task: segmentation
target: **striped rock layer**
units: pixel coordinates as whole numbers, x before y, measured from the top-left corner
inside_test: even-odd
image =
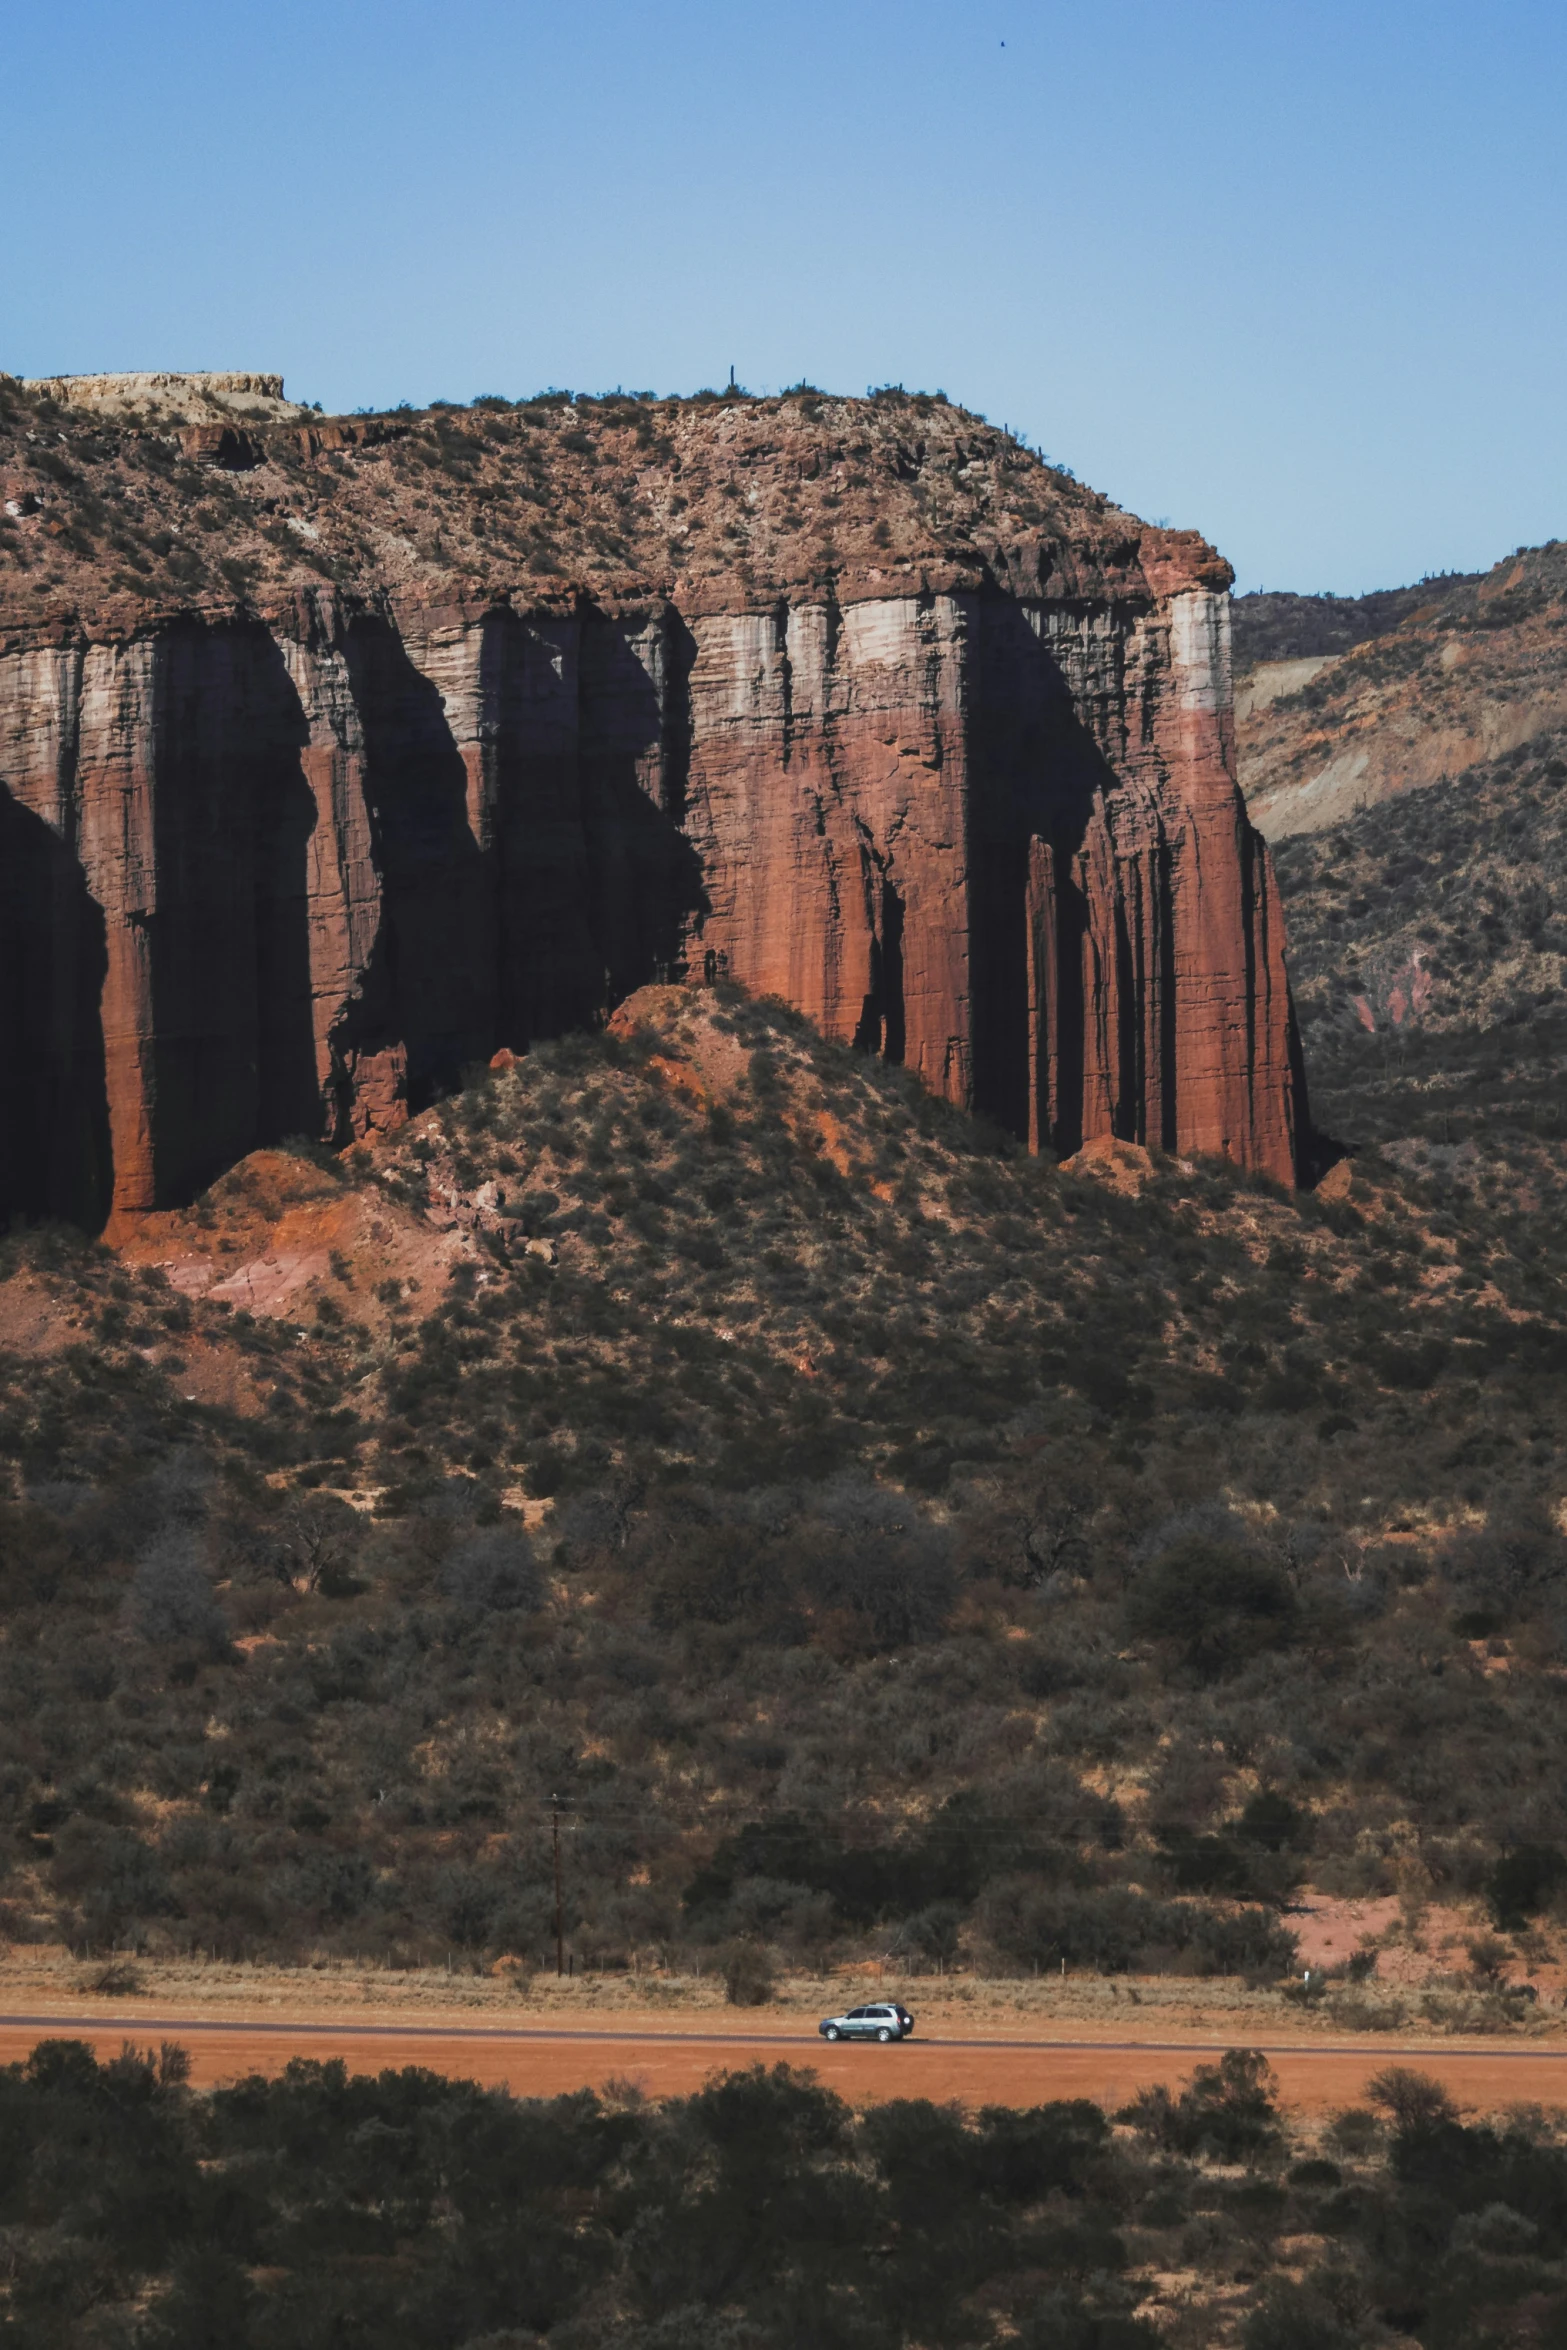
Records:
[[[1063,1155],[1104,1134],[1293,1177],[1304,1115],[1277,896],[1234,780],[1225,572],[1199,540],[1149,531],[1140,559],[1041,581],[860,579],[854,593],[667,593],[634,599],[374,596],[301,586],[268,609],[56,618],[0,647],[0,1205],[89,1224],[187,1199],[251,1148],[296,1133],[343,1143],[394,1125],[495,1052],[595,1021],[648,980],[727,978],[793,1003],[827,1035],[905,1063],[936,1091]]]

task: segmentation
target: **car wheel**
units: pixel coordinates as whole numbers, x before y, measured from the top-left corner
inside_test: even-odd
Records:
[[[835,2042],[839,2040],[841,2035],[837,2027],[829,2026],[824,2029],[823,2035],[824,2039],[830,2042]]]
[[[877,2030],[876,2037],[879,2043],[886,2044],[890,2042],[893,2037],[891,2030],[885,2026]]]

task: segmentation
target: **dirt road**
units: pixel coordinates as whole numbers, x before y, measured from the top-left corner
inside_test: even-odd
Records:
[[[1222,2041],[931,2037],[889,2047],[829,2045],[794,2022],[704,2030],[631,2018],[589,2026],[368,2024],[359,2017],[330,2021],[222,2019],[102,2006],[0,2015],[0,2062],[15,2062],[48,2036],[87,2039],[106,2057],[129,2039],[141,2045],[176,2040],[190,2052],[194,2079],[203,2084],[280,2071],[292,2057],[343,2058],[356,2073],[415,2065],[536,2096],[630,2080],[654,2097],[689,2093],[715,2073],[764,2061],[800,2064],[856,2103],[898,2097],[1026,2105],[1077,2095],[1116,2105],[1145,2084],[1176,2083],[1223,2050]],[[1369,2037],[1358,2042],[1264,2045],[1286,2103],[1301,2111],[1323,2111],[1358,2102],[1371,2077],[1394,2062],[1435,2074],[1463,2106],[1484,2110],[1519,2102],[1567,2105],[1567,2044],[1496,2047],[1410,2044]]]

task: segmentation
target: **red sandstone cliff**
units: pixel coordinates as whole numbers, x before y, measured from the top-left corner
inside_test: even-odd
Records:
[[[633,403],[226,429],[74,408],[8,388],[0,402],[0,466],[14,512],[0,529],[0,1191],[8,1208],[98,1218],[181,1199],[255,1144],[303,1130],[339,1140],[397,1120],[490,1051],[594,1018],[650,977],[722,973],[797,1004],[828,1033],[909,1062],[934,1088],[1062,1151],[1104,1132],[1292,1174],[1301,1115],[1276,896],[1233,780],[1226,569],[1196,536],[1148,529],[961,412],[926,400]]]

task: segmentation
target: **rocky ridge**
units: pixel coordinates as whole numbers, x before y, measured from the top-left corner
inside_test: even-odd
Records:
[[[22,389],[53,404],[87,411],[105,419],[127,417],[144,421],[221,422],[234,417],[256,421],[294,420],[309,416],[310,410],[283,398],[283,377],[271,374],[229,371],[188,373],[152,372],[66,376],[26,381]]]
[[[1252,591],[1233,600],[1234,671],[1238,688],[1258,670],[1272,671],[1285,662],[1332,657],[1394,629],[1421,609],[1462,588],[1478,586],[1486,574],[1432,574],[1405,588],[1371,591],[1356,597],[1266,590]]]
[[[1337,651],[1322,639],[1342,617],[1337,599],[1256,599],[1273,605],[1308,608],[1247,615],[1249,646],[1271,655],[1250,667],[1236,693],[1237,752],[1250,815],[1269,839],[1330,829],[1402,791],[1442,783],[1567,725],[1567,542],[1555,541],[1518,551],[1482,576],[1424,582],[1428,595],[1410,589],[1359,601],[1356,624],[1382,622],[1406,599],[1417,599],[1395,624]]]
[[[1278,874],[1290,921],[1293,978],[1318,1110],[1333,1131],[1354,1142],[1414,1147],[1453,1169],[1514,1160],[1537,1195],[1556,1196],[1561,1186],[1561,1073],[1567,1051],[1567,928],[1561,913],[1567,873],[1567,726],[1476,765],[1437,789],[1400,794],[1327,831],[1302,833],[1278,845]]]
[[[1225,564],[1194,534],[1149,528],[940,397],[544,400],[342,419],[181,421],[179,392],[162,378],[144,407],[0,385],[0,761],[7,941],[0,967],[6,1206],[93,1223],[179,1201],[252,1148],[297,1131],[341,1144],[392,1127],[494,1052],[597,1020],[638,984],[671,976],[729,977],[802,1008],[827,1034],[908,1063],[935,1090],[1063,1153],[1103,1133],[1293,1174],[1303,1115],[1274,889],[1233,782]]]

